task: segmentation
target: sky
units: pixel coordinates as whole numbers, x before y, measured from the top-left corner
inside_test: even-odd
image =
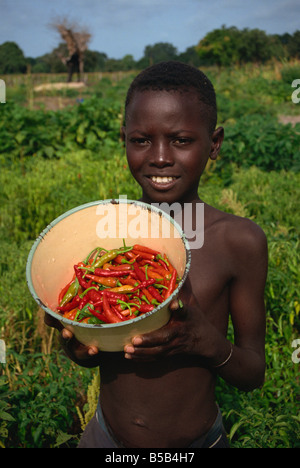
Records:
[[[109,58],[119,59],[130,53],[137,60],[143,57],[145,47],[160,42],[168,42],[177,48],[178,53],[183,52],[189,47],[196,45],[207,33],[224,25],[228,27],[235,26],[240,29],[247,28],[258,28],[269,34],[293,33],[299,29],[300,7],[300,0],[135,0],[0,0],[0,44],[7,41],[13,41],[17,43],[26,57],[37,57],[52,51],[61,41],[60,36],[49,24],[57,18],[66,18],[89,30],[91,37],[88,49],[106,53]]]

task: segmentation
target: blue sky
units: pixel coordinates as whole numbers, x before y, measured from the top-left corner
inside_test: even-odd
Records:
[[[0,14],[1,18],[0,35],[0,44],[6,41],[14,41],[20,46],[26,56],[36,57],[52,51],[60,41],[59,35],[48,25],[54,18],[65,17],[89,29],[92,36],[88,49],[104,52],[111,58],[121,58],[128,54],[132,54],[136,60],[143,56],[145,46],[161,42],[168,42],[174,45],[179,53],[196,44],[210,31],[223,25],[244,28],[258,28],[270,33],[292,33],[299,29],[300,7],[300,0],[254,0],[248,1],[238,0],[75,0],[0,0]]]

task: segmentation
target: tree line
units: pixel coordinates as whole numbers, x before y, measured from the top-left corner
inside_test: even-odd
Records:
[[[178,60],[198,67],[211,65],[226,66],[251,62],[264,63],[273,59],[283,60],[300,59],[300,29],[291,34],[287,33],[281,34],[268,34],[263,30],[223,26],[208,33],[197,44],[187,48],[184,52],[179,53],[175,46],[167,42],[159,42],[153,45],[147,45],[144,49],[143,57],[137,60],[129,53],[120,59],[109,58],[106,53],[87,49],[84,54],[84,72],[122,71],[138,69],[142,69],[152,64],[165,60]],[[62,42],[50,52],[36,58],[25,57],[19,45],[14,42],[7,41],[0,46],[0,75],[29,72],[34,73],[64,73],[67,69],[61,57],[67,57],[68,53],[66,44]]]

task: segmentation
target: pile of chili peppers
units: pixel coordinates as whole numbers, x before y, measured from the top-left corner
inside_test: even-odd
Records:
[[[98,247],[91,252],[86,259],[74,265],[74,274],[72,279],[62,290],[59,295],[57,311],[64,317],[74,321],[92,324],[100,324],[115,323],[125,321],[150,311],[163,302],[171,295],[176,288],[179,280],[176,269],[172,265],[166,255],[142,245],[136,244],[129,247],[125,245],[117,249],[107,250]]]

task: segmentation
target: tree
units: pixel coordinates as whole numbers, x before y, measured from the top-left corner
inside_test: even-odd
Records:
[[[85,71],[90,72],[105,71],[106,69],[106,63],[108,58],[106,54],[96,51],[86,50],[85,55],[85,62],[84,60],[85,67]]]
[[[25,73],[27,68],[26,60],[24,56],[23,52],[18,45],[14,42],[7,41],[0,46],[0,74]]]
[[[235,27],[228,28],[222,25],[222,28],[211,31],[202,39],[196,47],[196,49],[202,64],[208,65],[211,64],[216,64],[220,66],[228,66],[236,63],[241,64],[248,62],[265,62],[273,57],[280,58],[285,55],[285,50],[278,36],[265,34],[265,31],[256,28],[252,29],[244,28],[242,31]]]
[[[66,43],[68,49],[69,55],[68,57],[60,56],[62,62],[66,64],[68,68],[68,81],[72,81],[72,75],[75,70],[78,74],[78,80],[82,80],[84,68],[84,54],[87,49],[89,42],[91,38],[91,34],[85,28],[81,28],[75,23],[70,23],[66,18],[61,20],[57,20],[52,23],[52,27],[56,29],[59,33],[61,37]]]
[[[295,58],[300,59],[300,30],[296,30],[292,36],[291,36],[287,45],[289,56]]]
[[[147,65],[150,65],[158,63],[162,61],[171,60],[177,60],[177,48],[172,45],[173,44],[161,42],[153,45],[149,45],[145,47],[144,52],[144,58]]]

